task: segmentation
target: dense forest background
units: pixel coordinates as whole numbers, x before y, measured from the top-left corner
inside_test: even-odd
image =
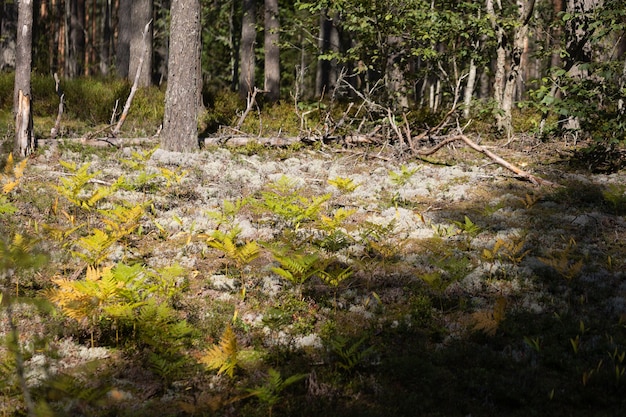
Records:
[[[458,102],[465,116],[490,114],[499,131],[511,135],[511,112],[522,106],[541,113],[541,133],[546,131],[545,121],[551,111],[559,117],[548,129],[591,132],[605,140],[621,140],[624,87],[626,71],[625,7],[618,0],[419,1],[334,1],[330,2],[227,1],[201,1],[201,78],[206,106],[217,92],[237,91],[243,100],[258,87],[265,102],[314,100],[333,97],[354,98],[363,94],[399,114],[409,109],[424,113],[446,110]],[[170,1],[93,0],[35,1],[33,7],[32,71],[39,74],[58,74],[63,78],[98,77],[135,79],[138,58],[147,49],[139,86],[162,85],[168,80]],[[6,71],[15,67],[17,1],[3,1],[0,29],[2,48],[0,67]],[[152,18],[147,44],[142,41],[142,29]]]

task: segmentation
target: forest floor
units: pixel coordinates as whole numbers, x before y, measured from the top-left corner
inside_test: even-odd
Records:
[[[448,146],[425,160],[395,157],[387,148],[312,146],[282,148],[222,146],[183,155],[152,148],[154,143],[118,149],[94,148],[68,143],[42,149],[28,162],[24,177],[12,200],[19,211],[0,221],[8,236],[21,224],[39,239],[39,247],[50,257],[44,266],[19,278],[8,275],[3,285],[6,299],[19,292],[13,304],[26,364],[26,380],[36,400],[58,415],[383,416],[622,416],[626,410],[626,173],[594,174],[574,167],[571,157],[576,145],[545,143],[523,136],[504,147],[497,143],[482,143],[507,160],[560,186],[535,186],[460,144]],[[172,317],[164,322],[145,316],[123,328],[112,309],[101,307],[77,321],[32,300],[50,300],[60,279],[89,281],[88,264],[106,266],[140,264],[153,270],[176,264],[183,267],[166,291],[153,297],[170,306]],[[126,226],[123,218],[107,223],[103,212],[115,206],[143,207],[135,228],[99,251],[85,242],[98,229],[107,233]],[[8,415],[24,413],[13,367],[2,368],[0,413]],[[124,184],[86,209],[69,201],[72,183],[78,200],[85,201],[99,188],[120,182]],[[193,329],[191,336],[166,334],[176,319]],[[78,186],[78,170],[86,163],[96,176]],[[0,332],[9,334],[8,316],[3,308]],[[154,330],[151,334],[138,320],[146,320]],[[212,349],[227,357],[208,356]]]

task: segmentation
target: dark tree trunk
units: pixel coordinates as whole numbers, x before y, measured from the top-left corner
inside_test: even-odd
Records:
[[[69,19],[69,44],[67,64],[67,76],[74,77],[81,75],[84,69],[85,34],[85,0],[68,0],[69,8],[68,21]]]
[[[15,75],[14,98],[15,130],[16,133],[14,146],[15,154],[24,157],[30,154],[34,148],[34,140],[32,124],[31,97],[31,84],[30,80],[31,74],[32,54],[33,0],[19,0],[18,5],[17,41],[16,56],[16,70]]]
[[[12,2],[2,1],[0,12],[1,13],[0,20],[0,70],[14,69],[15,65],[16,41],[17,6]]]
[[[318,44],[319,54],[326,54],[330,52],[339,52],[340,39],[338,30],[331,19],[327,15],[326,11],[322,11],[320,15],[320,34]],[[337,64],[336,59],[329,60],[317,58],[316,83],[315,93],[318,97],[326,93],[335,86],[338,78]]]
[[[131,20],[132,0],[119,0],[118,15],[118,34],[116,52],[116,69],[118,77],[123,78],[128,78],[129,74],[130,56],[130,45],[132,34],[132,22]]]
[[[171,11],[170,42],[168,69],[168,82],[165,100],[165,111],[163,127],[161,135],[161,144],[165,150],[183,152],[190,152],[199,148],[197,123],[200,104],[199,99],[201,90],[200,67],[200,15],[201,9],[199,0],[178,0],[172,2]]]
[[[265,79],[264,88],[267,99],[272,102],[278,101],[280,94],[280,71],[279,36],[280,27],[279,16],[278,0],[265,0],[265,26],[264,41],[265,63],[264,62]]]
[[[139,87],[146,87],[152,84],[152,75],[151,71],[152,65],[152,29],[153,25],[149,25],[150,29],[147,35],[148,42],[144,43],[142,31],[146,25],[152,18],[153,5],[152,0],[134,0],[132,6],[131,14],[132,30],[132,35],[130,43],[130,61],[128,79],[134,80],[139,60],[142,54],[142,50],[147,47],[138,84]]]
[[[110,57],[112,36],[111,25],[112,0],[105,0],[102,5],[101,30],[102,37],[99,52],[99,59],[100,73],[105,76],[108,75],[110,66]]]
[[[255,54],[256,24],[256,7],[255,0],[243,0],[243,11],[241,37],[240,52],[240,65],[239,88],[239,93],[242,98],[246,98],[254,90],[255,84]]]

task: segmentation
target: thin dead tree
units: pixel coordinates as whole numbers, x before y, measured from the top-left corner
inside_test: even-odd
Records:
[[[111,132],[114,137],[117,137],[127,117],[133,99],[137,91],[139,82],[141,75],[144,61],[148,47],[147,42],[147,37],[152,20],[150,20],[145,26],[142,35],[142,41],[144,48],[142,49],[133,83],[131,90],[124,107],[121,115],[116,125]]]
[[[64,110],[64,99],[65,95],[61,88],[60,83],[59,75],[55,72],[53,76],[55,81],[55,91],[59,98],[58,114],[57,115],[54,126],[51,130],[51,139],[55,139],[60,131],[60,126],[61,120]]]

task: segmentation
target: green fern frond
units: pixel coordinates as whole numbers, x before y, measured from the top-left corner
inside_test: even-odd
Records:
[[[339,177],[335,177],[327,180],[328,184],[329,184],[337,188],[340,192],[345,193],[350,193],[360,186],[360,184],[356,183],[350,178]]]
[[[100,229],[93,229],[90,235],[81,238],[76,242],[77,246],[84,250],[84,253],[80,252],[72,251],[72,254],[81,258],[88,262],[91,266],[96,266],[102,263],[109,255],[111,246],[116,242],[116,237]]]
[[[273,254],[274,259],[280,263],[280,267],[273,267],[272,271],[284,278],[296,284],[302,284],[317,272],[318,272],[318,263],[320,259],[319,254],[315,253],[289,252],[282,252],[275,250]]]

